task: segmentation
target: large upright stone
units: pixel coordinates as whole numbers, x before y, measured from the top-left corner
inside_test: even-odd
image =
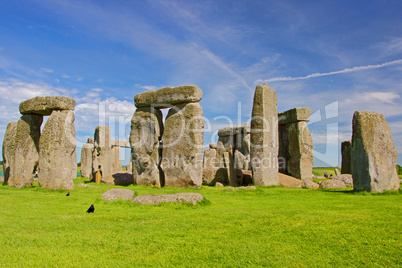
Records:
[[[20,103],[19,108],[21,114],[38,114],[46,116],[50,115],[55,110],[74,110],[76,104],[74,99],[68,97],[62,96],[51,96],[41,97],[37,96],[37,97],[32,98]]]
[[[313,142],[310,131],[307,126],[306,122],[296,122],[288,125],[288,137],[289,145],[288,149],[289,157],[287,165],[287,169],[288,173],[295,177],[299,179],[311,179],[314,159],[313,154]]]
[[[34,173],[38,167],[39,157],[39,147],[40,129],[43,119],[43,115],[28,114],[30,115],[24,115],[18,120],[15,138],[15,156],[14,161],[10,167],[11,169],[10,175],[8,181],[8,185],[19,188],[32,186]]]
[[[398,154],[395,148],[390,129],[383,115],[374,112],[360,111],[355,111],[353,118],[353,128],[351,158],[352,162],[352,173],[354,189],[358,191],[381,192],[388,190],[394,191],[399,189],[399,179],[395,168]]]
[[[15,156],[15,148],[16,150],[15,138],[17,130],[17,122],[10,122],[7,126],[7,127],[3,141],[2,152],[3,162],[4,182],[7,183],[10,174],[10,170],[13,165]]]
[[[131,120],[131,130],[130,137],[132,161],[132,171],[134,182],[139,185],[153,185],[159,187],[163,186],[163,177],[159,169],[159,163],[161,155],[160,148],[160,142],[163,131],[162,114],[160,110],[152,107],[146,107],[142,108],[137,108]]]
[[[99,183],[102,179],[106,179],[110,178],[113,174],[111,161],[112,161],[111,143],[110,136],[110,127],[105,125],[101,125],[96,127],[94,137],[94,147],[92,155],[92,167],[91,180]]]
[[[168,108],[174,105],[193,102],[199,102],[202,98],[203,94],[200,88],[194,85],[184,85],[186,86],[172,87],[166,87],[156,90],[152,90],[148,91],[138,94],[134,97],[135,102],[135,106],[138,108],[151,106],[161,108]]]
[[[203,148],[204,122],[202,107],[197,103],[190,103],[178,105],[170,109],[165,121],[165,125],[164,134],[162,139],[163,143],[163,150],[161,166],[165,176],[165,186],[178,187],[199,187],[202,183],[202,170]]]
[[[276,92],[265,84],[263,86],[257,85],[255,92],[252,112],[250,145],[251,147],[251,164],[253,172],[253,179],[255,184],[261,186],[279,185],[278,168],[278,125],[277,102]]]
[[[46,188],[56,190],[61,189],[70,190],[74,189],[73,179],[77,177],[77,168],[76,145],[74,121],[75,119],[73,111],[67,111],[53,111],[46,123],[43,129],[39,144],[39,174],[38,181],[40,186]]]
[[[314,159],[313,156],[313,144],[311,134],[307,126],[306,122],[309,121],[311,113],[311,108],[305,107],[298,107],[278,114],[279,146],[279,171],[299,179],[311,179]]]
[[[94,146],[93,138],[89,138],[87,143],[82,146],[81,153],[81,176],[83,177],[90,178],[92,169],[92,157]]]
[[[344,174],[351,174],[351,141],[345,141],[341,143],[341,152],[342,158],[341,169],[341,173]]]

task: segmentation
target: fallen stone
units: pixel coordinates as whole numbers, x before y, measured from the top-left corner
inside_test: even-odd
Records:
[[[289,176],[285,174],[279,173],[279,182],[280,186],[287,188],[291,188],[295,187],[298,188],[302,187],[303,182],[302,181],[302,180]]]
[[[297,107],[278,114],[278,124],[283,125],[281,124],[286,124],[291,123],[305,121],[303,122],[307,122],[310,120],[311,112],[311,108],[307,107]]]
[[[148,195],[138,196],[134,198],[133,202],[138,203],[145,205],[158,205],[161,203],[181,203],[179,202],[191,203],[195,205],[199,202],[203,201],[204,197],[200,194],[196,193],[177,193],[175,194],[153,195]]]
[[[216,182],[215,187],[224,187],[224,185],[222,183],[218,182]]]
[[[334,176],[332,177],[333,181],[334,179],[336,180],[340,180],[344,182],[346,186],[353,187],[353,179],[351,174],[339,174],[338,176]]]
[[[303,180],[302,183],[302,187],[308,188],[311,189],[317,189],[321,186],[319,184],[315,183],[311,180],[305,179],[307,180]]]
[[[18,120],[15,138],[15,155],[14,162],[10,168],[10,175],[7,183],[9,186],[13,186],[19,188],[32,186],[34,179],[34,173],[37,169],[39,164],[39,149],[40,129],[43,119],[43,115],[30,114],[28,115],[24,115]]]
[[[164,132],[162,139],[163,146],[161,167],[164,173],[165,186],[174,187],[200,187],[202,183],[203,153],[204,122],[202,109],[199,103],[190,103],[178,105],[170,109],[166,118]]]
[[[74,186],[73,179],[77,177],[77,168],[76,145],[74,121],[74,111],[64,110],[66,111],[53,111],[46,123],[43,129],[39,142],[39,173],[38,182],[41,187],[54,190],[73,190]]]
[[[101,195],[101,198],[105,201],[110,202],[108,201],[125,200],[133,200],[134,196],[134,192],[132,190],[126,189],[111,189]]]
[[[243,186],[239,187],[229,187],[223,190],[226,191],[241,190],[254,190],[258,189],[254,186]]]
[[[353,118],[353,128],[351,158],[352,173],[354,189],[357,191],[382,192],[386,190],[391,191],[396,191],[400,188],[399,178],[395,168],[398,156],[397,150],[395,148],[390,129],[383,115],[374,112],[360,111],[355,111]]]
[[[12,167],[14,162],[16,145],[15,140],[17,129],[17,122],[12,122],[7,125],[7,127],[3,141],[2,149],[3,165],[4,179],[3,181],[7,183],[10,174],[11,168]]]
[[[200,88],[194,85],[185,85],[187,86],[171,87],[167,87],[156,90],[147,91],[143,93],[135,95],[134,99],[136,108],[149,107],[151,106],[161,108],[169,108],[174,105],[181,104],[185,103],[198,102],[202,99],[203,93]]]
[[[74,99],[68,97],[62,96],[52,96],[40,97],[38,96],[27,100],[20,103],[19,107],[20,113],[24,115],[27,114],[37,114],[41,115],[48,116],[55,110],[74,110],[76,103]]]
[[[161,156],[160,141],[163,133],[162,112],[158,109],[151,107],[137,108],[131,120],[131,128],[130,139],[131,149],[132,165],[133,167],[132,172],[135,184],[142,185],[150,185],[160,187],[164,184],[162,175],[159,169],[159,161]]]
[[[321,182],[319,187],[322,188],[346,188],[346,186],[344,182],[339,180],[335,180],[331,179],[332,180],[326,180]]]

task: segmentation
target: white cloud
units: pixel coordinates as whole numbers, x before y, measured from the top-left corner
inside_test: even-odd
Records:
[[[135,87],[149,91],[147,90],[156,90],[160,87],[149,85],[147,85],[135,84]]]
[[[338,74],[355,72],[381,68],[392,65],[401,64],[402,64],[402,59],[398,59],[398,60],[393,61],[375,65],[357,66],[359,67],[348,68],[338,71],[323,73],[314,73],[306,76],[298,77],[278,77],[267,79],[259,79],[254,82],[256,83],[265,83],[277,81],[290,81],[306,79],[325,76],[334,75]]]
[[[402,38],[400,37],[396,37],[398,38],[393,38],[391,41],[387,42],[381,42],[372,46],[372,47],[380,49],[384,55],[395,55],[401,53],[402,53]]]

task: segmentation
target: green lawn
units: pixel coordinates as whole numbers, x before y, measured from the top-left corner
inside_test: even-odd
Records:
[[[76,188],[68,198],[65,191],[51,191],[37,187],[18,189],[0,185],[0,243],[3,253],[0,259],[0,267],[122,267],[155,266],[218,266],[233,267],[256,266],[293,267],[366,266],[398,267],[402,266],[402,232],[401,193],[383,194],[353,193],[349,187],[346,191],[331,191],[274,187],[260,188],[256,191],[224,191],[220,188],[204,186],[200,189],[158,188],[139,186],[127,186],[99,185],[98,188]],[[121,201],[106,203],[99,198],[101,194],[111,188],[132,189],[138,195],[183,192],[199,192],[208,200],[194,207],[182,204],[155,206],[143,206]],[[95,214],[84,213],[92,202],[95,206]],[[77,178],[74,183],[84,182],[85,178]]]
[[[313,174],[316,176],[324,176],[324,173],[327,173],[328,175],[333,174],[331,175],[335,176],[335,168],[330,168],[324,167],[326,168],[319,167],[317,168],[313,168]],[[338,167],[338,170],[341,171],[341,169],[342,168]]]

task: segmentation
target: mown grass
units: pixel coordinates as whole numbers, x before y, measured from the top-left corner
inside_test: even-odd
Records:
[[[329,168],[331,167],[316,167],[318,168],[313,168],[313,174],[316,176],[324,176],[324,173],[326,173],[330,176],[331,173],[334,177],[335,175],[335,168],[333,167]],[[338,170],[341,171],[341,168],[338,167]]]
[[[35,186],[31,188],[18,189],[6,186],[0,186],[0,228],[2,232],[0,239],[3,254],[0,260],[0,267],[115,267],[160,266],[217,266],[223,267],[264,266],[284,267],[367,266],[397,267],[402,265],[402,217],[401,208],[402,194],[398,193],[379,194],[357,193],[351,191],[296,189],[276,187],[260,188],[255,191],[224,191],[220,188],[203,186],[199,189],[159,188],[140,186],[115,186],[102,184],[95,188],[76,188],[68,198],[65,191],[51,191]],[[126,201],[120,201],[108,203],[100,199],[101,194],[111,188],[132,189],[136,195],[184,192],[198,192],[208,200],[196,206],[182,204],[154,206],[143,206]],[[84,213],[92,202],[95,206],[95,214]],[[88,179],[78,178],[75,183],[82,183]]]

